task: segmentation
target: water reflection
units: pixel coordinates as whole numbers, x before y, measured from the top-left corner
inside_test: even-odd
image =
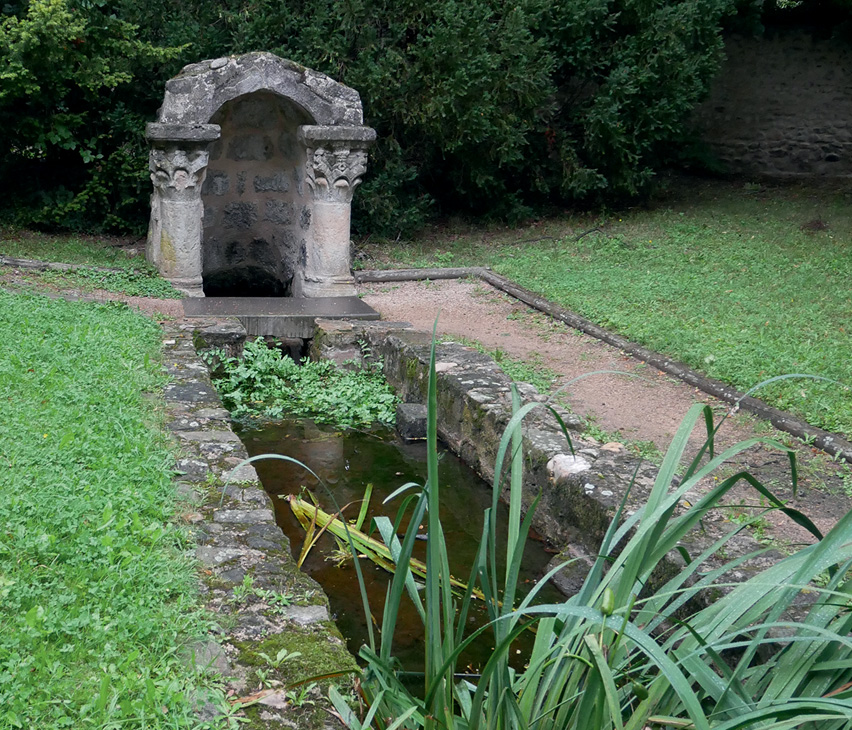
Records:
[[[398,504],[382,505],[383,499],[405,482],[424,483],[426,471],[426,449],[423,443],[405,444],[388,431],[366,433],[336,430],[304,420],[269,425],[257,430],[243,429],[240,434],[251,456],[266,453],[284,454],[305,463],[319,476],[325,487],[299,466],[276,459],[254,463],[267,492],[273,496],[277,520],[291,542],[293,553],[298,556],[305,534],[286,502],[275,495],[298,494],[301,489],[308,489],[328,513],[351,503],[345,513],[349,519],[356,519],[367,483],[374,485],[369,516],[384,514],[394,517]],[[481,539],[483,510],[491,504],[491,489],[450,451],[443,451],[440,462],[441,518],[448,544],[451,572],[466,582]],[[304,569],[324,586],[339,627],[353,652],[366,640],[367,633],[355,571],[350,561],[341,564],[329,558],[335,545],[331,537],[324,537],[305,562]],[[406,664],[415,667],[422,651],[422,625],[408,599],[402,608],[395,641],[395,654]],[[380,620],[389,573],[361,560],[373,614]],[[528,541],[521,578],[530,585],[542,574],[551,556],[540,542]],[[497,538],[504,542],[507,511],[502,504],[497,523],[504,528]],[[485,645],[468,658],[472,664],[478,664],[491,648]],[[546,600],[561,600],[561,594],[549,587]],[[416,557],[425,558],[425,543],[418,543]],[[482,614],[469,617],[473,627],[483,620]]]

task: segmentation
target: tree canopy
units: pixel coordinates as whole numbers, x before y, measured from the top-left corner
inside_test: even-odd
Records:
[[[0,21],[0,177],[2,214],[24,224],[86,229],[136,230],[145,225],[148,187],[144,123],[154,118],[166,80],[187,62],[256,50],[270,51],[323,72],[361,92],[367,124],[376,128],[380,139],[371,154],[370,171],[355,200],[355,225],[363,231],[396,232],[418,226],[430,215],[457,212],[510,218],[523,216],[536,207],[625,198],[645,191],[657,170],[678,152],[688,115],[705,92],[721,60],[723,19],[734,10],[733,0],[438,0],[217,0],[33,0],[4,8]]]

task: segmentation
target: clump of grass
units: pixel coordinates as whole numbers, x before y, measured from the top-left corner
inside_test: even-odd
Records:
[[[554,389],[560,377],[558,373],[544,364],[541,357],[534,354],[525,359],[515,358],[507,354],[499,347],[489,353],[509,377],[516,382],[524,382],[532,385],[543,394],[548,394]]]
[[[544,394],[550,393],[558,383],[560,375],[554,370],[546,365],[539,354],[532,354],[526,359],[522,359],[511,356],[501,348],[489,348],[477,341],[466,337],[453,335],[441,338],[446,342],[458,342],[474,349],[493,358],[495,362],[499,364],[504,373],[514,381],[533,385],[540,392]]]
[[[344,427],[368,427],[377,422],[388,425],[394,424],[397,399],[382,375],[380,365],[354,366],[343,369],[329,361],[307,362],[300,365],[276,348],[269,347],[261,338],[247,343],[241,358],[228,357],[215,351],[207,357],[219,359],[221,373],[214,379],[224,403],[236,417],[291,418],[310,418],[318,422]]]
[[[174,289],[169,282],[160,277],[158,271],[141,256],[129,256],[119,247],[106,240],[93,237],[84,238],[71,235],[51,235],[28,232],[0,231],[0,255],[56,263],[72,264],[80,266],[65,271],[51,270],[40,272],[29,272],[26,277],[31,283],[56,288],[73,288],[85,291],[101,290],[133,296],[160,298],[181,298],[181,294]]]
[[[583,426],[582,435],[586,437],[590,437],[601,443],[616,442],[623,443],[628,450],[641,458],[646,459],[654,463],[658,463],[662,461],[663,454],[654,442],[649,440],[638,440],[625,438],[619,433],[610,432],[603,428],[592,418],[587,418]]]
[[[198,726],[193,706],[199,680],[179,656],[180,649],[206,627],[197,602],[195,569],[186,556],[191,540],[171,522],[175,500],[171,478],[173,458],[143,393],[157,390],[164,382],[158,362],[160,335],[156,325],[122,305],[77,303],[0,292],[0,607],[0,728],[190,728]]]
[[[498,451],[493,489],[495,504],[506,479],[510,506],[508,538],[498,546],[493,506],[484,512],[479,554],[471,568],[469,587],[460,600],[453,595],[439,510],[436,422],[437,404],[433,352],[428,394],[428,477],[422,489],[404,499],[394,525],[410,524],[400,542],[393,528],[385,539],[398,564],[385,603],[379,644],[372,638],[360,653],[368,668],[362,673],[363,714],[356,714],[337,691],[329,693],[348,728],[389,730],[397,728],[599,730],[639,730],[650,727],[731,730],[743,728],[848,728],[852,719],[852,655],[849,570],[852,565],[852,514],[845,516],[824,538],[805,516],[782,505],[761,483],[745,472],[721,480],[693,506],[679,512],[684,495],[728,460],[761,440],[751,439],[716,455],[713,448],[716,427],[710,407],[695,404],[689,411],[666,454],[645,506],[628,516],[619,508],[602,542],[598,556],[579,592],[561,604],[533,605],[539,585],[519,601],[517,568],[536,502],[522,519],[523,465],[521,423],[536,403],[521,407],[518,399]],[[735,485],[744,480],[776,508],[821,539],[742,583],[725,584],[726,576],[752,555],[728,561],[717,558],[735,531],[696,555],[688,555],[681,543]],[[409,678],[394,662],[393,641],[399,606],[406,599],[413,603],[423,623],[427,646],[422,672]],[[478,674],[460,673],[459,656],[479,631],[492,632],[495,652]],[[428,516],[426,584],[418,591],[409,563],[419,524]],[[478,584],[484,594],[492,624],[470,635],[466,628],[473,586]],[[535,629],[534,649],[523,669],[513,669],[514,640]],[[709,439],[693,458],[684,458],[691,431],[703,419]],[[787,617],[804,590],[814,597],[795,623]],[[680,571],[659,571],[670,554],[680,555]],[[505,571],[497,571],[497,549],[505,550]]]

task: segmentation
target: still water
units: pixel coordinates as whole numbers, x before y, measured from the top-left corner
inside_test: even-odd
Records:
[[[405,444],[392,431],[341,431],[302,420],[282,422],[252,430],[244,426],[239,433],[251,456],[267,453],[285,454],[309,466],[322,479],[322,484],[298,466],[281,460],[264,460],[254,463],[263,484],[274,503],[277,521],[291,542],[293,554],[298,557],[305,534],[283,497],[308,489],[326,512],[334,513],[338,506],[350,505],[343,514],[353,521],[358,515],[367,483],[374,485],[368,517],[384,514],[394,518],[400,500],[384,505],[383,499],[406,482],[424,483],[426,472],[426,443]],[[440,463],[441,518],[448,547],[451,571],[456,578],[467,581],[481,539],[483,510],[491,505],[491,489],[450,451],[443,450]],[[335,619],[353,654],[367,639],[367,629],[355,571],[351,561],[336,563],[331,554],[336,546],[331,537],[324,536],[306,560],[302,568],[322,585],[328,596]],[[416,669],[422,660],[423,645],[422,624],[407,597],[402,608],[394,642],[394,653],[409,669]],[[372,615],[380,622],[389,574],[366,560],[360,561],[368,591]],[[552,555],[540,541],[527,540],[521,581],[529,588],[542,575]],[[473,670],[483,661],[491,647],[488,641],[465,658]],[[504,541],[508,509],[501,503],[498,518],[499,540]],[[565,598],[549,585],[541,599],[550,602]],[[471,629],[483,623],[485,611],[479,610],[469,617]],[[425,542],[419,542],[414,557],[425,559]]]

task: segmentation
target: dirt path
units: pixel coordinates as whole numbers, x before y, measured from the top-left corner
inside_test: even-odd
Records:
[[[375,285],[363,288],[363,300],[379,311],[384,319],[410,321],[417,329],[430,330],[437,316],[440,335],[464,337],[479,343],[489,350],[500,349],[512,358],[541,364],[559,374],[559,386],[581,376],[564,390],[564,397],[578,414],[593,418],[601,428],[633,441],[652,441],[661,451],[665,449],[690,405],[703,395],[599,341],[552,320],[484,283],[465,280],[445,280],[433,282],[407,282],[400,285]],[[597,371],[620,371],[625,374],[589,374]]]
[[[513,358],[539,364],[559,374],[558,385],[570,382],[563,397],[573,410],[613,437],[628,443],[651,442],[664,453],[689,407],[696,402],[709,403],[719,417],[730,409],[727,405],[599,341],[555,321],[482,282],[466,280],[447,280],[394,284],[375,284],[361,286],[362,299],[380,312],[384,320],[409,322],[416,328],[430,332],[437,316],[439,335],[472,339],[488,350],[498,349]],[[845,490],[852,490],[848,468],[803,444],[798,444],[801,478],[799,495],[795,498],[789,488],[789,465],[785,455],[762,445],[754,446],[731,463],[728,474],[746,467],[791,504],[807,513],[824,532],[852,506]],[[739,414],[727,420],[719,436],[719,444],[726,447],[759,434],[792,443],[790,438],[751,416]],[[771,513],[762,529],[780,542],[806,541],[809,536],[778,513]],[[743,488],[732,495],[731,503],[759,504],[752,491]],[[698,428],[691,437],[691,448],[698,448],[704,439]],[[729,515],[734,522],[749,511],[732,508]],[[601,370],[624,372],[580,377]]]

